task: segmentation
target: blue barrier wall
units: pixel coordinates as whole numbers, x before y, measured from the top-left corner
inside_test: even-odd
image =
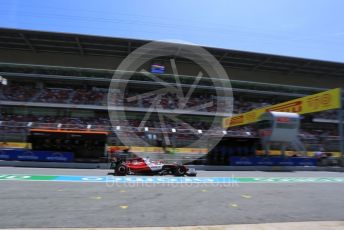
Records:
[[[230,157],[231,165],[236,166],[316,166],[316,158],[304,157],[258,157],[253,156],[253,157]]]
[[[24,149],[0,149],[0,160],[8,160],[29,161],[34,161],[55,162],[73,162],[74,160],[74,154],[71,152],[67,152],[45,151],[35,151]]]

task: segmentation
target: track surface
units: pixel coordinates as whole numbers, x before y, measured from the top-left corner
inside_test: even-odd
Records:
[[[2,181],[0,183],[0,228],[43,227],[125,227],[158,226],[218,225],[252,223],[307,221],[339,221],[344,220],[344,183],[241,183],[228,185],[214,184],[127,184],[85,183],[42,181]],[[198,173],[198,177],[309,177],[344,178],[344,173],[326,172],[211,172],[203,171]],[[19,174],[104,176],[109,172],[105,170],[45,169],[1,167],[0,174]]]

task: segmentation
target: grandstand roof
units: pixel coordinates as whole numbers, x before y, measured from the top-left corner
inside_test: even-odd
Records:
[[[36,31],[16,29],[0,28],[0,50],[20,50],[37,53],[48,52],[84,55],[110,56],[125,57],[131,52],[149,41],[144,40],[87,35],[53,32]],[[299,74],[317,76],[344,76],[344,63],[307,59],[259,53],[216,48],[208,47],[204,47],[214,56],[219,60],[222,65],[228,68],[244,69],[254,71],[271,71],[289,74]]]

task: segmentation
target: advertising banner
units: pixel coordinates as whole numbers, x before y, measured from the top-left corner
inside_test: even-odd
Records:
[[[0,142],[0,148],[31,148],[31,143],[23,142]]]
[[[34,161],[55,162],[73,162],[74,160],[74,154],[71,152],[67,152],[45,151],[36,151],[21,149],[0,149],[0,160],[8,160],[29,161]]]
[[[326,91],[317,94],[311,95],[296,99],[274,105],[256,109],[245,113],[229,117],[223,119],[223,127],[225,128],[243,125],[251,123],[257,122],[259,118],[263,113],[271,111],[285,112],[289,112],[301,114],[304,114],[340,108],[341,106],[341,89],[339,88]]]
[[[287,157],[289,158],[283,157],[256,157],[252,156],[254,157],[231,157],[230,159],[232,167],[233,166],[316,166],[316,160],[315,158],[305,157]]]
[[[180,154],[183,153],[194,154],[204,154],[208,153],[208,149],[206,148],[173,148],[167,147],[166,150],[167,152],[172,153]],[[135,146],[131,146],[130,149],[131,152],[136,153],[165,153],[163,148],[161,147],[145,147]],[[115,148],[121,150],[126,149],[129,147],[123,146],[109,146],[108,149]]]

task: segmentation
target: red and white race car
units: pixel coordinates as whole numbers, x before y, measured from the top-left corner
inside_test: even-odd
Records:
[[[148,158],[135,158],[122,161],[116,162],[114,169],[114,175],[122,176],[129,175],[137,174],[146,175],[164,175],[185,176],[183,175],[192,176],[196,176],[196,172],[194,168],[188,168],[184,165],[178,164],[166,164],[161,161],[152,161]]]

